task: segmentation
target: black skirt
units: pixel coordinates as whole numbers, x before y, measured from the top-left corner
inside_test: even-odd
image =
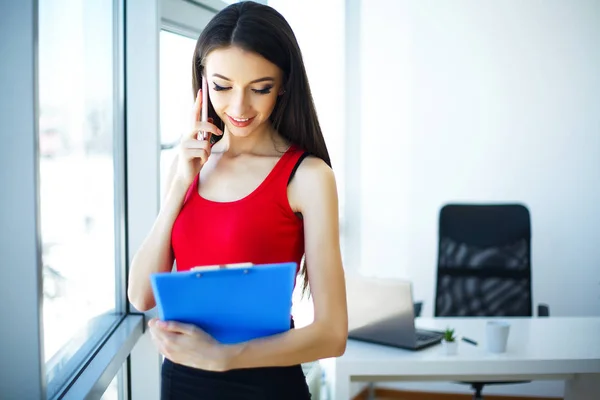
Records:
[[[163,363],[161,377],[161,400],[284,400],[306,400],[311,398],[304,374],[300,365],[285,367],[271,367],[233,370],[222,372],[216,372],[197,369],[177,364],[165,359]]]
[[[175,363],[165,358],[162,367],[161,378],[161,400],[310,400],[311,396],[304,374],[300,365],[281,367],[266,367],[246,369],[239,369],[222,372],[215,372],[192,368]],[[290,328],[294,330],[294,321],[290,320]]]

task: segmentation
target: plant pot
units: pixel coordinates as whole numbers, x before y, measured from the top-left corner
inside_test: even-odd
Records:
[[[449,342],[445,340],[442,340],[442,345],[443,353],[446,355],[456,355],[457,353],[458,348],[458,344],[457,340]]]

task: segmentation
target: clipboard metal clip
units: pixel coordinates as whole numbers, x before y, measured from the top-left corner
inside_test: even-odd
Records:
[[[191,268],[190,271],[199,272],[195,275],[198,277],[202,276],[201,272],[218,270],[227,269],[244,269],[244,274],[249,273],[249,268],[253,267],[253,263],[247,262],[249,263],[243,263],[223,264],[204,266],[199,266]]]

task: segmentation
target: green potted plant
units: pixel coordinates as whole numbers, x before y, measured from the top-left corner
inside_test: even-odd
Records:
[[[455,335],[455,330],[449,327],[444,331],[444,335],[442,341],[443,348],[446,355],[455,355],[457,352],[458,342]]]

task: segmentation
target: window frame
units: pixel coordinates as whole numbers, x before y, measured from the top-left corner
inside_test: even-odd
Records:
[[[0,392],[9,398],[44,398],[46,388],[42,333],[42,284],[41,245],[39,239],[38,168],[37,77],[37,0],[24,0],[19,2],[0,2],[0,31],[3,37],[12,39],[0,41],[0,52],[3,56],[3,61],[0,65],[0,86],[12,96],[3,96],[0,100],[0,117],[3,122],[3,130],[12,136],[4,138],[0,151],[0,185],[2,192],[0,199],[0,251],[3,263],[9,267],[3,269],[3,278],[0,282],[0,292],[2,296],[0,303],[0,316],[5,323],[0,330],[0,351],[10,366],[0,374]]]
[[[159,34],[162,29],[196,39],[199,34],[198,21],[207,21],[217,12],[229,4],[218,0],[113,0],[114,135],[115,197],[115,313],[105,317],[113,320],[94,342],[87,343],[77,366],[52,397],[48,396],[43,345],[43,280],[39,208],[38,87],[38,0],[0,3],[0,31],[12,40],[0,42],[0,49],[6,60],[0,64],[0,83],[12,95],[1,100],[0,115],[6,132],[19,132],[0,146],[0,166],[11,173],[0,174],[0,186],[4,190],[0,201],[1,235],[12,240],[0,240],[0,249],[5,265],[15,265],[19,268],[5,268],[5,279],[0,281],[0,316],[6,321],[19,321],[19,324],[3,324],[0,350],[10,362],[10,369],[0,377],[0,392],[11,398],[47,398],[76,399],[101,397],[117,374],[125,377],[122,390],[128,398],[158,399],[160,395],[159,379],[153,386],[148,384],[148,376],[160,376],[160,357],[145,330],[145,319],[154,316],[155,310],[145,314],[137,312],[127,300],[128,266],[133,255],[147,234],[158,212],[160,192],[159,171],[160,150],[159,119]],[[126,52],[126,45],[136,52]]]
[[[129,313],[126,290],[127,284],[127,249],[125,240],[127,227],[126,213],[127,207],[126,197],[125,142],[125,74],[124,66],[125,54],[125,0],[112,0],[113,16],[112,20],[113,80],[113,144],[114,190],[115,292],[115,311],[101,317],[111,326],[94,335],[94,341],[89,336],[79,351],[81,355],[78,363],[61,377],[60,389],[47,393],[48,399],[77,399],[95,397],[100,397],[125,362],[135,343],[143,333],[144,317],[138,313]]]
[[[0,231],[3,237],[11,237],[11,241],[0,241],[0,251],[6,264],[19,267],[7,269],[5,277],[0,283],[2,298],[0,302],[0,316],[6,321],[19,321],[19,324],[5,324],[0,349],[10,363],[8,373],[0,375],[0,392],[11,398],[88,398],[103,393],[126,360],[136,341],[142,336],[144,315],[129,313],[126,292],[126,245],[124,142],[124,17],[124,0],[113,0],[113,41],[114,95],[113,99],[115,188],[115,311],[91,320],[91,324],[99,324],[105,328],[93,335],[80,336],[74,340],[83,340],[83,344],[69,362],[73,366],[59,373],[53,388],[48,386],[47,369],[44,353],[42,240],[40,226],[38,120],[39,116],[38,75],[39,0],[23,0],[18,2],[4,2],[0,5],[1,27],[3,35],[14,38],[0,44],[4,59],[0,81],[13,95],[4,99],[0,111],[7,132],[21,132],[9,138],[0,149],[3,170],[12,173],[0,175],[0,185],[3,189]]]

